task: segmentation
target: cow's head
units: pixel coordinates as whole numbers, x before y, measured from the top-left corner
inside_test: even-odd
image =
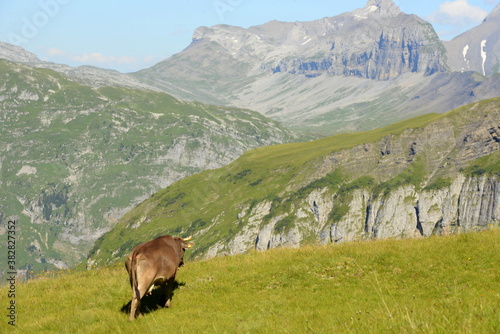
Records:
[[[191,240],[192,237],[191,236],[187,238],[184,238],[176,237],[175,240],[179,246],[180,250],[181,257],[179,266],[180,266],[184,265],[183,258],[185,250],[193,247],[194,246],[194,242],[190,242],[188,243],[187,241]]]

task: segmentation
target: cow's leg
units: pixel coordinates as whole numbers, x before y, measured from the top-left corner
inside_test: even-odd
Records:
[[[147,284],[143,282],[145,281],[139,282],[138,281],[139,299],[137,296],[134,289],[133,290],[133,295],[131,305],[131,310],[129,318],[129,320],[133,320],[134,318],[142,316],[141,312],[140,311],[140,306],[141,298],[145,296],[146,293],[149,289],[150,284],[149,283]]]
[[[140,299],[137,299],[137,298],[134,292],[133,295],[131,303],[131,308],[129,318],[129,320],[134,320],[136,317],[138,312],[140,315],[140,309],[139,311],[140,305]]]
[[[130,285],[133,289],[132,275],[131,270],[132,270],[131,265],[131,255],[129,255],[126,260],[125,263],[125,267],[127,272],[129,276]]]
[[[173,294],[173,290],[175,283],[175,276],[169,279],[168,279],[164,285],[162,285],[162,291],[165,297],[165,304],[162,306],[165,307],[170,308],[171,306],[171,301]]]

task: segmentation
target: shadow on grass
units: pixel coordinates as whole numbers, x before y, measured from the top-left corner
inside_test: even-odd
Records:
[[[162,308],[164,307],[160,306],[165,304],[165,297],[162,293],[160,288],[156,288],[152,290],[150,295],[145,296],[141,299],[140,310],[141,314],[147,314]],[[179,287],[185,286],[185,282],[178,282],[176,279],[174,282],[174,288],[173,286],[171,301],[174,302],[174,298],[175,292]],[[129,314],[132,300],[131,299],[128,303],[124,304],[120,310],[122,313]]]

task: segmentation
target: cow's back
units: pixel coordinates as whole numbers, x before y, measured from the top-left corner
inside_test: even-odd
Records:
[[[162,236],[155,239],[137,246],[132,255],[137,257],[137,265],[141,267],[142,270],[152,270],[155,272],[155,276],[170,276],[174,275],[181,261],[181,256],[179,248],[174,238],[170,236]]]

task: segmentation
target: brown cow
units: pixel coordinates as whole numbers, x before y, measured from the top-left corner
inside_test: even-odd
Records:
[[[125,266],[128,273],[133,294],[131,305],[131,310],[129,320],[132,320],[140,315],[140,304],[141,298],[151,291],[154,286],[160,286],[166,299],[164,307],[170,307],[173,288],[177,271],[179,267],[183,265],[183,258],[185,250],[194,246],[194,242],[186,243],[191,237],[187,238],[173,237],[169,235],[165,235],[139,245],[135,247],[125,261]]]

